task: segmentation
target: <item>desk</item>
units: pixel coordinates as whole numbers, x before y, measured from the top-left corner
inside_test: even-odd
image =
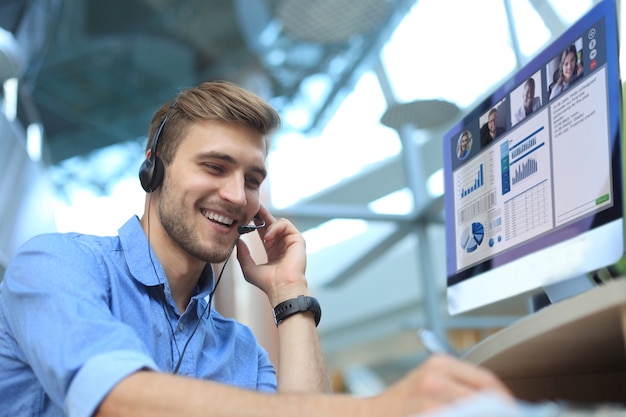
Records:
[[[491,370],[501,377],[518,398],[533,401],[560,399],[582,403],[615,402],[626,405],[626,279],[618,279],[597,287],[584,293],[545,308],[514,323],[483,340],[465,353],[464,358]]]

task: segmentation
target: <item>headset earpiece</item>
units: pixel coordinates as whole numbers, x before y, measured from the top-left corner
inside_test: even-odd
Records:
[[[176,102],[177,101],[173,101],[168,110],[164,118],[156,132],[153,140],[149,157],[144,160],[139,169],[139,175],[140,183],[145,192],[151,193],[159,187],[163,181],[165,168],[162,160],[157,155],[157,147],[158,141],[164,126],[169,117],[170,113]]]
[[[150,193],[156,190],[162,182],[164,174],[164,165],[162,161],[158,156],[151,154],[150,157],[143,161],[139,171],[139,177],[142,188],[147,192]]]

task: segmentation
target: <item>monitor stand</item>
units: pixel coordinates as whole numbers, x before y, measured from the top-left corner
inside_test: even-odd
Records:
[[[592,280],[586,275],[580,275],[575,277],[556,283],[543,286],[543,293],[540,293],[532,297],[532,312],[536,312],[545,307],[576,295],[581,294],[591,289],[595,286]]]

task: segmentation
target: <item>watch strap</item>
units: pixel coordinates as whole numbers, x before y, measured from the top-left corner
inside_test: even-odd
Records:
[[[275,323],[277,325],[289,317],[295,314],[305,312],[313,312],[316,327],[319,323],[321,318],[321,308],[318,300],[313,297],[300,295],[297,298],[293,298],[280,303],[274,307],[273,312]]]

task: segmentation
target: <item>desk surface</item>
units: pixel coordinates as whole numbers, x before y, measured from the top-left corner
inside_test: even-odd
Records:
[[[545,308],[516,322],[487,338],[466,352],[465,359],[490,369],[503,379],[512,379],[607,373],[626,372],[626,324],[626,279],[617,279],[586,292]]]

